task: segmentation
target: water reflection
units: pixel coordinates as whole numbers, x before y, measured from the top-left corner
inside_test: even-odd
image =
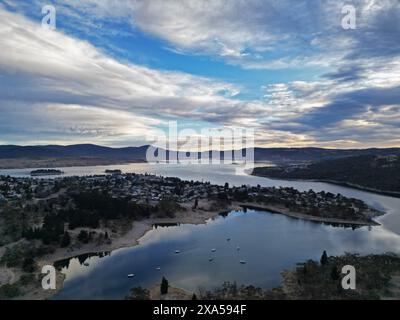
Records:
[[[117,250],[96,260],[93,256],[83,261],[89,261],[89,266],[76,266],[77,259],[67,268],[63,269],[66,274],[65,287],[57,294],[56,299],[121,299],[128,293],[130,288],[134,286],[152,287],[160,282],[162,276],[166,277],[172,285],[196,292],[199,288],[211,288],[226,281],[236,281],[240,284],[251,284],[267,288],[279,285],[281,280],[280,274],[282,270],[294,267],[296,263],[311,259],[318,259],[324,249],[330,254],[335,255],[347,252],[357,252],[361,254],[390,252],[400,253],[400,236],[388,232],[382,227],[352,229],[337,228],[323,224],[290,218],[285,216],[248,209],[246,213],[242,211],[235,211],[224,217],[220,216],[202,225],[159,226],[148,232],[136,247]],[[135,278],[127,278],[128,274],[135,274]],[[241,265],[242,260],[247,262]]]
[[[111,251],[104,251],[102,252],[98,252],[88,253],[76,256],[73,258],[69,258],[61,260],[55,262],[54,265],[56,269],[61,271],[69,269],[72,262],[72,261],[76,260],[78,261],[80,265],[89,266],[89,261],[90,261],[92,257],[98,258],[102,258],[110,255]]]

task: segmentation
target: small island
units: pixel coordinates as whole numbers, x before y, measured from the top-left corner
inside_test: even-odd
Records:
[[[106,174],[117,175],[121,175],[122,173],[122,171],[118,169],[106,169],[105,172]]]
[[[33,176],[41,176],[56,175],[60,175],[64,174],[64,172],[60,170],[54,169],[37,169],[39,170],[34,170],[30,172],[30,175]]]

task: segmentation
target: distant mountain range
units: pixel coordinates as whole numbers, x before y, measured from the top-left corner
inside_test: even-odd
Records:
[[[117,148],[113,148],[89,144],[81,144],[77,145],[62,146],[58,145],[34,146],[24,146],[6,145],[0,146],[0,159],[11,159],[26,158],[34,159],[57,158],[100,158],[109,159],[132,160],[144,160],[146,157],[146,151],[149,146]]]
[[[115,148],[100,146],[92,144],[81,144],[65,146],[56,145],[36,146],[27,146],[5,145],[0,146],[0,159],[44,159],[89,158],[104,159],[116,161],[145,161],[146,157],[146,152],[149,146]],[[400,155],[400,148],[396,148],[380,149],[376,148],[372,149],[334,149],[312,148],[255,148],[254,152],[256,161],[270,161],[275,163],[308,162],[312,162],[330,159],[335,159],[347,157],[371,155],[373,156]]]

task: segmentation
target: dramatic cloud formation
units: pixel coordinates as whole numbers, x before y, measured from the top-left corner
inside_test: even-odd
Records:
[[[337,1],[265,1],[257,0],[217,1],[180,1],[76,0],[54,1],[58,13],[62,18],[56,31],[44,30],[40,24],[40,16],[31,15],[32,9],[47,4],[44,0],[21,1],[3,0],[0,4],[0,34],[1,38],[0,65],[0,128],[2,143],[18,143],[22,144],[91,142],[112,145],[133,145],[145,142],[145,138],[166,125],[169,120],[179,120],[183,127],[221,127],[240,126],[255,128],[257,145],[271,146],[379,147],[399,145],[400,115],[400,2],[396,0],[356,0],[351,2],[357,10],[357,29],[345,31],[341,26],[343,2]],[[147,61],[156,60],[161,56],[176,67],[168,71],[127,58],[127,45],[120,40],[111,43],[110,36],[116,39],[132,35],[144,43],[149,43]],[[218,62],[222,66],[209,77],[179,70],[179,60],[176,56],[189,57],[192,65]],[[264,74],[267,79],[262,87],[249,89],[252,75],[260,77]],[[233,69],[242,76],[230,81],[223,71]],[[279,80],[271,80],[270,73],[279,75]]]
[[[45,123],[57,121],[67,128],[74,127],[77,133],[92,131],[97,125],[100,133],[105,122],[110,123],[110,117],[115,120],[113,124],[116,130],[121,133],[121,120],[128,114],[132,122],[126,125],[128,133],[133,136],[140,133],[143,140],[143,132],[136,132],[132,129],[147,124],[157,124],[155,120],[149,121],[138,116],[154,117],[183,116],[187,114],[196,113],[196,109],[201,107],[206,114],[208,106],[216,107],[233,108],[236,104],[227,98],[238,90],[231,85],[185,74],[172,72],[162,72],[131,64],[122,64],[108,57],[86,42],[74,39],[57,32],[48,31],[20,16],[0,10],[0,34],[3,39],[0,53],[1,85],[0,91],[3,103],[0,107],[3,115],[2,120],[9,123],[27,125],[21,121],[24,117],[22,113],[32,114],[32,120],[39,116]],[[53,108],[59,109],[63,113],[63,117],[58,116]],[[21,110],[16,114],[13,108]],[[73,116],[67,114],[68,108]],[[97,108],[90,112],[90,107]],[[212,111],[209,116],[212,121]]]

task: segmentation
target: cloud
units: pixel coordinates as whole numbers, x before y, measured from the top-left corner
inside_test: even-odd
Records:
[[[89,0],[84,2],[77,0],[55,0],[55,4],[58,9],[87,32],[89,23],[100,24],[101,19],[125,20],[132,25],[132,32],[137,29],[145,33],[168,42],[176,51],[181,53],[215,55],[233,64],[238,64],[248,68],[283,68],[305,62],[311,65],[318,65],[321,61],[317,50],[324,39],[323,33],[336,33],[341,20],[340,14],[341,6],[335,1],[297,1],[294,5],[293,1],[285,0],[276,1],[248,0],[227,1],[221,0],[205,0],[167,1],[161,0],[147,1],[125,0]],[[36,0],[36,3],[45,3],[41,0]],[[79,19],[79,15],[86,18]],[[293,48],[302,48],[294,51]]]
[[[156,119],[191,116],[206,117],[211,121],[215,120],[212,113],[214,109],[227,110],[235,108],[238,103],[231,99],[239,90],[237,86],[183,73],[160,71],[129,63],[121,63],[108,56],[87,42],[73,38],[62,33],[45,30],[38,24],[20,15],[6,11],[0,7],[0,35],[3,39],[0,54],[0,93],[2,102],[13,103],[19,111],[18,117],[14,112],[15,121],[28,121],[28,114],[32,114],[32,118],[42,117],[48,121],[57,122],[60,118],[45,106],[57,106],[66,121],[92,123],[83,131],[95,133],[109,132],[109,123],[113,118],[113,125],[120,129],[124,115],[130,115],[134,127],[140,126],[143,119]],[[0,106],[4,119],[12,113],[12,108],[3,103]],[[196,110],[200,108],[204,111],[200,115]],[[121,113],[121,117],[115,117],[117,111]],[[69,117],[69,113],[77,116]],[[212,110],[207,116],[208,109]]]
[[[37,137],[37,141],[79,141],[84,139],[112,144],[119,142],[127,144],[171,119],[221,126],[243,126],[257,129],[257,141],[259,145],[324,146],[362,146],[381,143],[398,145],[398,119],[396,115],[400,104],[400,33],[399,28],[400,2],[392,0],[352,0],[357,10],[357,30],[345,30],[341,29],[341,1],[266,1],[257,0],[217,1],[178,1],[76,0],[54,1],[57,9],[70,19],[64,22],[62,31],[50,32],[41,28],[39,24],[25,17],[28,5],[7,0],[9,11],[0,5],[0,35],[3,39],[0,54],[0,129],[4,140],[11,141]],[[296,80],[267,83],[260,90],[258,100],[238,99],[244,87],[227,82],[180,72],[158,70],[114,58],[89,42],[78,39],[79,34],[69,32],[73,27],[98,35],[137,32],[160,39],[173,51],[193,56],[206,55],[247,71],[281,69],[285,70],[294,78],[292,70],[306,70],[314,76],[304,76],[300,71]],[[101,27],[107,21],[115,22],[115,29],[105,29]],[[119,28],[119,23],[130,23],[131,30]],[[33,0],[36,5],[45,4],[43,0]]]
[[[119,0],[89,0],[84,2],[77,0],[66,1],[56,1],[57,6],[71,8],[88,16],[125,19],[130,22],[133,27],[166,41],[175,47],[177,51],[199,54],[216,55],[232,63],[251,69],[273,69],[312,66],[332,66],[332,63],[340,63],[343,59],[352,60],[386,56],[391,57],[398,56],[400,49],[400,26],[398,22],[400,17],[400,3],[395,0],[354,0],[350,3],[357,9],[357,30],[344,30],[341,26],[343,15],[340,10],[347,3],[334,0],[298,1],[282,0],[278,1],[248,0],[227,1],[221,0],[197,0],[175,1],[155,0],[151,1]]]

